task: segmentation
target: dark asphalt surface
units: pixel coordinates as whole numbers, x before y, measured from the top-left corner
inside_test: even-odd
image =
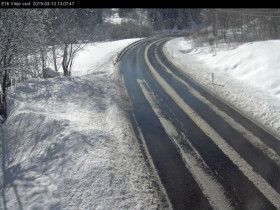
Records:
[[[177,140],[185,152],[191,151],[191,147],[185,139],[188,139],[210,169],[208,173],[215,178],[222,187],[223,185],[224,193],[232,208],[237,209],[277,209],[221,150],[209,136],[205,134],[165,91],[151,73],[145,61],[144,54],[146,47],[157,39],[148,40],[140,42],[122,56],[120,71],[124,78],[126,87],[133,106],[133,115],[135,119],[134,129],[140,128],[148,150],[147,152],[150,156],[173,208],[174,209],[212,209],[208,199],[203,192],[192,173],[188,169],[175,145],[168,135],[150,103],[146,98],[137,80],[145,81],[146,87],[156,98],[158,107],[165,118],[169,120],[176,129],[178,133]],[[159,39],[158,45],[152,44],[148,50],[148,55],[149,61],[160,76],[176,91],[178,95],[226,141],[246,162],[252,166],[254,171],[260,175],[278,192],[280,192],[280,170],[279,166],[260,151],[250,144],[246,138],[225,121],[222,117],[218,115],[207,105],[192,94],[185,85],[178,81],[161,66],[156,58],[155,53],[163,64],[169,68],[175,75],[181,78],[217,107],[226,113],[260,139],[268,146],[274,148],[279,155],[280,148],[278,140],[258,126],[213,96],[195,83],[185,75],[183,74],[167,60],[162,52],[162,45],[165,43]]]

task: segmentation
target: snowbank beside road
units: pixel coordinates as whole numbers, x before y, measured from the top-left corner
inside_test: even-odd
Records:
[[[73,69],[73,76],[81,76],[90,74],[95,72],[96,73],[100,72],[100,67],[105,64],[109,65],[113,64],[113,62],[115,59],[118,53],[126,46],[140,39],[125,39],[127,40],[122,40],[110,42],[103,42],[91,43],[86,46],[77,56],[75,59],[75,61]],[[114,68],[110,68],[107,70],[112,71],[113,69]]]
[[[214,73],[219,73],[219,71],[225,72],[235,78],[243,81],[257,88],[262,88],[265,92],[270,93],[274,95],[280,99],[280,51],[280,40],[270,40],[268,41],[264,41],[252,42],[244,44],[236,48],[232,49],[212,49],[208,47],[200,47],[196,48],[190,41],[185,41],[180,43],[181,53],[183,49],[191,55],[195,56],[196,58],[212,68]]]
[[[152,173],[146,166],[133,132],[124,112],[119,106],[120,102],[118,88],[113,74],[115,70],[111,61],[121,49],[137,39],[116,42],[91,44],[77,56],[75,69],[72,73],[81,77],[60,77],[48,79],[32,79],[9,89],[8,97],[9,109],[9,116],[4,125],[0,127],[1,137],[5,142],[2,148],[5,155],[4,180],[5,187],[1,196],[0,209],[65,209],[69,210],[84,209],[149,209],[162,208],[159,196],[154,188]]]
[[[280,41],[276,40],[247,43],[234,48],[230,48],[226,45],[222,48],[198,47],[190,40],[186,40],[183,38],[178,38],[167,42],[163,49],[165,53],[173,63],[198,82],[203,85],[222,98],[230,104],[240,110],[253,119],[276,134],[280,135],[280,58]],[[214,85],[212,82],[212,72],[214,76]]]

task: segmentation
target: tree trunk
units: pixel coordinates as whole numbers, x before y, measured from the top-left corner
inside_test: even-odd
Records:
[[[46,71],[46,64],[45,66],[46,61],[45,60],[45,56],[43,50],[42,49],[40,50],[41,56],[42,68],[43,78],[46,78],[46,74],[45,69]]]
[[[8,70],[6,70],[5,69],[4,74],[3,80],[1,85],[3,93],[2,92],[1,107],[1,115],[5,118],[7,118],[7,106],[6,95],[6,91],[8,76]]]
[[[55,71],[58,72],[57,64],[56,55],[56,49],[54,43],[52,46],[53,59],[54,63]]]
[[[68,57],[68,44],[65,44],[64,49],[62,64],[64,75],[65,76],[69,76],[68,65],[67,66],[68,61],[67,63]]]
[[[96,9],[97,13],[97,23],[102,24],[103,24],[102,10],[104,9],[98,8],[100,9]]]
[[[242,41],[244,41],[244,35],[243,22],[243,16],[241,16],[241,27],[240,25],[241,29]]]
[[[213,25],[213,33],[214,37],[217,37],[217,25],[218,17],[217,10],[214,10],[214,14]]]

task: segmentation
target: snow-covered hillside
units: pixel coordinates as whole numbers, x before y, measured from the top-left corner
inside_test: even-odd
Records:
[[[119,14],[118,9],[112,9],[112,13],[111,15],[104,18],[104,23],[117,24],[119,24],[131,21],[136,23],[138,22],[142,24],[149,24],[147,17],[147,12],[140,11],[142,10],[140,9],[136,9],[127,16],[129,17],[120,17]]]
[[[280,40],[274,40],[253,42],[234,47],[226,44],[214,48],[207,46],[198,46],[191,40],[186,40],[183,38],[178,38],[168,42],[165,46],[164,50],[172,62],[197,81],[219,96],[233,106],[240,110],[259,123],[280,136],[280,54]],[[214,77],[214,85],[212,81],[212,72]]]
[[[0,208],[9,210],[22,209],[65,209],[69,210],[86,209],[148,209],[161,208],[159,198],[153,186],[151,171],[146,166],[131,127],[124,111],[121,107],[117,83],[114,74],[116,70],[113,66],[112,61],[120,50],[137,39],[131,39],[113,42],[89,44],[77,57],[73,74],[80,76],[66,77],[59,77],[47,79],[31,79],[10,89],[8,93],[9,117],[1,127],[1,138],[5,143],[2,147],[4,158],[1,162],[6,164],[2,168],[4,173],[4,188],[1,195]]]

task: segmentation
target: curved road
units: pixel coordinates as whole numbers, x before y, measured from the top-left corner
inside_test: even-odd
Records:
[[[132,103],[133,109],[130,113],[131,122],[140,142],[146,150],[148,156],[158,177],[163,190],[170,204],[173,209],[280,209],[280,140],[244,116],[240,112],[224,102],[174,66],[165,56],[162,49],[164,43],[172,37],[163,37],[161,38],[152,38],[140,41],[127,48],[121,56],[120,72],[124,79],[127,91]]]

